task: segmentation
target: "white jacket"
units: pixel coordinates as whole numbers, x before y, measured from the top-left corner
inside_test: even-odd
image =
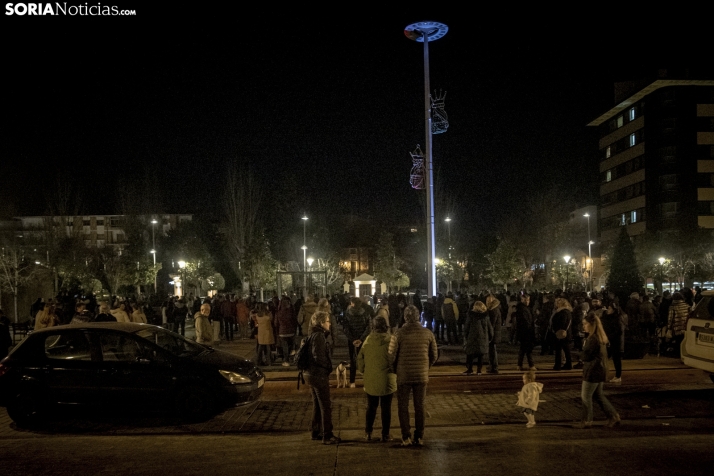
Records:
[[[532,410],[537,411],[539,400],[539,396],[542,391],[543,384],[539,382],[531,382],[524,385],[522,389],[518,394],[518,401],[516,405],[524,408],[528,408]]]

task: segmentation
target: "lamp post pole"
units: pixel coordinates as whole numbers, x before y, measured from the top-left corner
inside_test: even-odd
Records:
[[[591,246],[594,242],[591,240],[590,227],[590,214],[586,212],[583,216],[587,218],[588,241],[588,257],[590,261],[591,265],[589,280],[590,289],[591,293],[593,291],[592,272],[593,271],[592,266]]]
[[[156,224],[158,223],[156,219],[151,219],[152,229],[152,248],[151,252],[153,257],[154,273],[154,290],[156,296],[157,290],[157,279],[155,267],[156,263],[156,255],[155,236],[155,232]]]
[[[425,140],[426,148],[425,153],[426,183],[427,243],[428,251],[427,255],[428,281],[429,291],[434,297],[437,293],[435,258],[435,234],[434,211],[433,180],[432,137],[431,101],[430,92],[429,55],[428,43],[443,37],[448,31],[448,27],[444,24],[436,22],[419,22],[407,26],[404,31],[407,38],[424,44],[424,85],[425,119]]]
[[[570,256],[566,255],[564,258],[566,265],[566,271],[565,290],[563,291],[567,291],[568,287],[569,275],[569,268]]]

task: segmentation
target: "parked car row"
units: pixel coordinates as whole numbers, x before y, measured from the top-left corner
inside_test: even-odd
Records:
[[[14,349],[0,364],[0,406],[6,406],[10,417],[20,426],[36,422],[58,405],[78,405],[148,409],[153,408],[164,409],[168,406],[187,419],[204,419],[221,407],[250,402],[260,397],[266,379],[254,363],[186,339],[180,335],[157,326],[146,324],[111,322],[53,327],[33,332]]]

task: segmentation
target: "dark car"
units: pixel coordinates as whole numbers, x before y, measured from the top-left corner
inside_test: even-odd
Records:
[[[160,327],[146,324],[110,322],[53,327],[33,332],[0,363],[0,406],[6,406],[10,417],[19,425],[32,424],[55,405],[105,405],[111,408],[126,407],[138,409],[171,408],[187,419],[201,419],[209,416],[220,407],[254,401],[261,395],[265,378],[254,363],[194,342]]]

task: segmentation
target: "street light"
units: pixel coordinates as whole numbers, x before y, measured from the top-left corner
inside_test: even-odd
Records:
[[[178,296],[183,298],[183,289],[184,283],[183,270],[186,266],[186,262],[182,260],[178,261],[178,263],[180,270]]]
[[[449,257],[451,260],[451,239],[450,224],[452,220],[448,215],[445,220],[446,224],[447,222],[448,234],[448,241]]]
[[[564,259],[566,263],[566,273],[565,290],[563,291],[567,290],[568,286],[569,274],[569,263],[571,258],[569,255],[565,255],[564,258]]]
[[[305,270],[306,256],[306,249],[307,251],[306,242],[306,225],[308,218],[305,213],[303,217],[302,217],[304,228],[303,244],[302,248],[304,252],[303,271]]]
[[[429,51],[428,47],[429,41],[435,41],[443,37],[448,32],[448,28],[445,24],[436,22],[418,22],[405,27],[404,34],[410,39],[424,44],[424,100],[426,145],[425,150],[426,187],[427,239],[428,251],[427,255],[428,275],[428,287],[432,296],[437,295],[436,280],[435,253],[435,234],[434,211],[432,143],[432,125],[429,65]]]
[[[157,292],[157,279],[155,267],[156,263],[156,251],[157,250],[153,249],[149,251],[151,253],[153,257],[154,273],[154,281],[155,295]]]
[[[592,265],[591,245],[595,243],[591,240],[590,227],[590,214],[586,212],[583,216],[587,218],[588,241],[588,257],[591,264]],[[592,277],[592,269],[593,268],[591,267],[589,279],[590,283],[590,291],[592,292],[593,290]]]

